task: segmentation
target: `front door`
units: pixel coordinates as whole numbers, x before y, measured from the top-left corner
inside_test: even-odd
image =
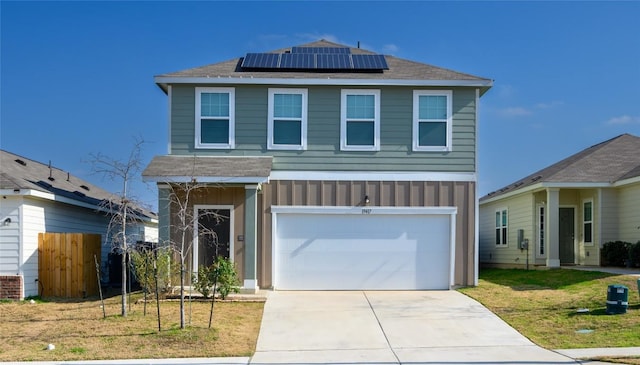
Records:
[[[229,260],[231,252],[231,209],[226,209],[210,208],[196,208],[198,220],[197,229],[197,246],[195,251],[197,252],[197,260],[194,264],[194,270],[201,266],[210,266],[214,261],[216,257],[221,256]]]
[[[559,256],[561,264],[575,264],[575,254],[574,241],[575,233],[574,208],[568,208],[559,208]]]

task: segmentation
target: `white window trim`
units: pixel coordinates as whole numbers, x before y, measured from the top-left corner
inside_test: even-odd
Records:
[[[452,151],[452,90],[413,90],[413,151],[424,151],[447,152]],[[419,96],[446,96],[447,119],[443,120],[429,120],[419,120]],[[446,146],[419,146],[419,126],[420,122],[446,122]]]
[[[230,210],[229,222],[230,226],[229,239],[229,258],[231,262],[234,262],[234,212],[234,205],[196,205],[193,206],[194,211],[193,234],[192,265],[193,273],[197,274],[198,268],[199,268],[198,264],[199,243],[198,239],[199,235],[199,210],[206,210],[210,209],[221,210]]]
[[[235,88],[204,87],[195,87],[195,148],[208,149],[231,149],[235,148]],[[222,143],[202,143],[201,140],[201,99],[200,95],[203,93],[229,93],[229,143],[226,144]],[[216,118],[208,118],[215,120]]]
[[[307,150],[307,129],[308,107],[308,90],[306,89],[268,88],[268,101],[267,148],[270,150]],[[274,122],[274,94],[301,94],[302,96],[301,136],[301,145],[276,144],[273,142]],[[277,118],[280,120],[300,120],[296,118]]]
[[[594,200],[591,198],[587,199],[582,200],[582,207],[581,205],[582,211],[581,210],[582,222],[582,231],[583,237],[582,241],[585,247],[586,246],[594,246],[594,211],[595,213],[594,204]],[[591,203],[591,219],[590,221],[586,221],[584,215],[584,207],[586,203]],[[585,239],[586,235],[585,228],[584,229],[586,223],[591,223],[591,242],[586,242]]]
[[[542,204],[536,204],[536,258],[545,258],[546,256],[547,246],[545,238],[545,232],[547,228],[546,222],[547,212],[546,205]],[[540,247],[541,239],[544,243],[544,248],[545,252],[543,253],[540,252]],[[544,209],[543,221],[541,221],[540,216],[540,209]],[[540,224],[543,224],[543,230],[542,234],[541,234]]]
[[[500,227],[495,226],[495,220],[494,223],[494,236],[495,232],[498,228],[501,230],[500,234],[501,240],[500,238],[501,243],[496,243],[495,240],[495,236],[494,237],[494,246],[498,248],[505,248],[509,246],[508,244],[509,240],[509,228],[508,230],[509,225],[509,221],[508,208],[504,207],[506,208],[500,208],[496,209],[495,213],[500,213],[501,214],[500,225],[501,223]],[[502,215],[504,211],[507,217],[507,225],[504,227],[502,225]],[[502,228],[506,228],[506,242],[502,242]],[[495,218],[495,214],[494,215],[494,220]]]
[[[380,151],[380,90],[376,89],[341,89],[341,113],[340,136],[340,140],[341,150],[346,151]],[[347,145],[347,95],[373,95],[375,104],[374,113],[374,144],[371,146],[351,145]]]

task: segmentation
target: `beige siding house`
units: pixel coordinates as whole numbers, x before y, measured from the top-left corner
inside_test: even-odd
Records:
[[[640,240],[640,137],[624,134],[588,148],[557,163],[534,173],[480,199],[480,261],[482,265],[512,267],[538,266],[557,267],[561,265],[600,265],[600,249],[604,243],[618,240],[633,242]]]
[[[198,222],[191,236],[190,271],[212,262],[212,255],[226,255],[238,266],[245,291],[267,288],[295,290],[408,289],[447,289],[457,285],[474,285],[477,280],[477,120],[479,99],[492,85],[492,80],[321,40],[313,43],[262,53],[249,53],[238,58],[188,70],[156,76],[156,83],[167,95],[169,107],[169,154],[155,157],[143,173],[145,180],[159,183],[160,241],[176,242],[176,206],[165,203],[178,184],[193,181],[203,184],[193,205],[196,212],[214,211],[230,218],[219,223]],[[199,232],[214,230],[223,252],[209,250],[207,238]]]

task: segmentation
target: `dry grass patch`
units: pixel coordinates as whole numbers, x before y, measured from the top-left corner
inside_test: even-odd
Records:
[[[462,292],[479,301],[524,335],[540,346],[553,349],[608,347],[640,347],[640,304],[635,277],[630,276],[573,270],[559,270],[537,271],[489,269],[481,272],[479,286],[474,288],[463,288]],[[614,315],[606,315],[607,286],[612,284],[621,284],[629,287],[629,307],[626,314]],[[588,313],[580,314],[576,311],[582,308],[590,309]]]
[[[212,329],[208,328],[210,302],[193,302],[186,305],[187,320],[191,312],[191,324],[184,330],[179,330],[179,301],[161,301],[162,331],[158,332],[155,303],[147,303],[147,315],[143,316],[143,304],[133,304],[127,317],[120,317],[120,297],[113,297],[106,300],[107,319],[103,319],[101,304],[98,299],[79,301],[50,301],[33,303],[25,302],[0,302],[0,361],[27,361],[36,360],[47,361],[70,360],[193,357],[251,356],[254,352],[261,321],[264,303],[246,302],[216,302]],[[50,343],[57,347],[52,352],[45,349]],[[140,296],[133,296],[132,303]]]

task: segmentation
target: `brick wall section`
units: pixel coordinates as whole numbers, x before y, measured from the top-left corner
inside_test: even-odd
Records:
[[[13,299],[20,300],[23,290],[23,283],[22,276],[0,276],[0,299]]]

